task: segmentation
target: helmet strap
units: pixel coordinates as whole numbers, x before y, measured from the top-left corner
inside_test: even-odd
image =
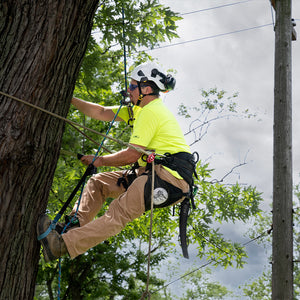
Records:
[[[141,101],[145,95],[143,94],[142,94],[140,82],[137,82],[139,91],[139,95],[138,102],[137,100],[136,106],[139,106],[141,102]]]
[[[141,101],[145,95],[141,94],[140,93],[138,100],[136,104],[136,106],[139,106],[141,102]]]
[[[141,102],[141,101],[144,97],[150,95],[148,96],[153,95],[158,96],[159,94],[159,92],[154,92],[147,94],[143,94],[141,90],[141,87],[140,82],[137,82],[139,90],[139,95],[140,93],[138,100],[136,104],[136,106],[139,106]]]

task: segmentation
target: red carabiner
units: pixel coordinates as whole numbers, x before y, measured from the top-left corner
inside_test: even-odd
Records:
[[[156,155],[154,154],[156,153],[150,153],[152,154],[148,155],[147,159],[147,163],[152,163],[154,160]]]

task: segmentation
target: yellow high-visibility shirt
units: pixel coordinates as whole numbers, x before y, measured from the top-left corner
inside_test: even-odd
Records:
[[[160,98],[157,98],[141,108],[136,106],[133,107],[134,118],[132,134],[129,143],[146,147],[150,151],[152,151],[158,154],[163,154],[168,153],[172,154],[180,152],[186,152],[190,153],[190,149],[185,140],[183,133],[179,124],[172,112],[166,107]],[[127,107],[122,107],[118,115],[122,119],[127,122],[129,118],[128,110]],[[178,173],[165,167],[170,172],[177,178],[182,178]],[[146,165],[146,163],[140,158],[138,162],[140,166]]]

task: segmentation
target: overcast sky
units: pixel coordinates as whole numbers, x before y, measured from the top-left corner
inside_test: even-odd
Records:
[[[177,70],[176,78],[177,82],[176,89],[164,97],[165,104],[176,114],[178,104],[195,105],[200,98],[200,90],[216,87],[227,91],[229,95],[235,92],[239,93],[238,102],[241,107],[248,108],[259,116],[255,119],[247,120],[233,119],[215,123],[210,130],[204,141],[195,145],[191,150],[198,151],[202,160],[212,157],[210,161],[212,167],[216,169],[215,178],[220,178],[235,165],[243,162],[246,156],[247,165],[241,168],[238,175],[232,176],[229,180],[250,184],[257,187],[259,191],[263,192],[264,201],[262,208],[269,211],[272,198],[273,122],[274,82],[274,57],[275,35],[273,26],[272,11],[268,0],[252,0],[248,1],[228,0],[187,0],[183,1],[161,0],[160,2],[168,6],[173,10],[182,14],[192,12],[196,13],[183,15],[184,19],[178,22],[180,39],[174,40],[171,44],[196,40],[196,41],[150,51],[149,54],[158,59],[165,69],[171,68]],[[267,261],[262,248],[252,244],[249,248],[249,265],[243,270],[213,271],[212,278],[230,286],[237,286],[260,274],[263,270],[263,266]],[[300,121],[297,114],[299,107],[300,87],[298,83],[300,76],[300,49],[299,40],[292,43],[293,51],[293,136],[294,184],[299,182],[300,165],[298,133],[300,129]],[[242,227],[229,225],[223,227],[233,240],[244,242]],[[300,35],[300,1],[294,0],[292,17],[296,19],[298,35]],[[226,33],[251,28],[259,26],[263,27],[221,36]],[[180,119],[183,130],[187,129],[184,119]],[[191,263],[184,263],[188,269]],[[227,6],[223,5],[234,3],[239,4]],[[217,6],[224,6],[219,8],[209,9]]]

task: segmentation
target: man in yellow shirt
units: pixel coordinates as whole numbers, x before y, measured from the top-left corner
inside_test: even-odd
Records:
[[[127,223],[139,217],[151,207],[151,166],[137,148],[144,150],[150,150],[160,155],[155,160],[155,171],[154,208],[163,207],[180,202],[190,194],[193,181],[192,176],[195,168],[195,164],[178,122],[159,97],[159,93],[173,89],[175,85],[175,79],[170,75],[165,75],[157,65],[151,62],[142,64],[135,68],[131,75],[131,80],[128,91],[131,103],[135,105],[133,110],[134,114],[132,134],[129,143],[134,146],[108,155],[97,157],[92,164],[96,167],[107,166],[125,166],[135,163],[135,168],[125,173],[121,171],[99,173],[91,177],[87,183],[81,198],[76,217],[79,221],[78,225],[67,229],[66,233],[60,234],[54,229],[46,237],[41,240],[45,260],[50,261],[68,253],[72,259],[81,254],[112,236],[117,234],[125,227]],[[103,121],[112,121],[117,110],[113,107],[106,107],[74,98],[71,103],[83,113],[92,118]],[[38,236],[46,231],[51,222],[47,215],[42,215],[39,219],[37,226]],[[95,219],[107,197],[114,198],[105,214],[99,218]],[[128,113],[127,107],[123,107],[115,120],[128,122],[130,117]],[[81,158],[82,163],[89,165],[94,160],[94,155],[86,155]],[[71,214],[75,214],[77,207],[77,202]]]

